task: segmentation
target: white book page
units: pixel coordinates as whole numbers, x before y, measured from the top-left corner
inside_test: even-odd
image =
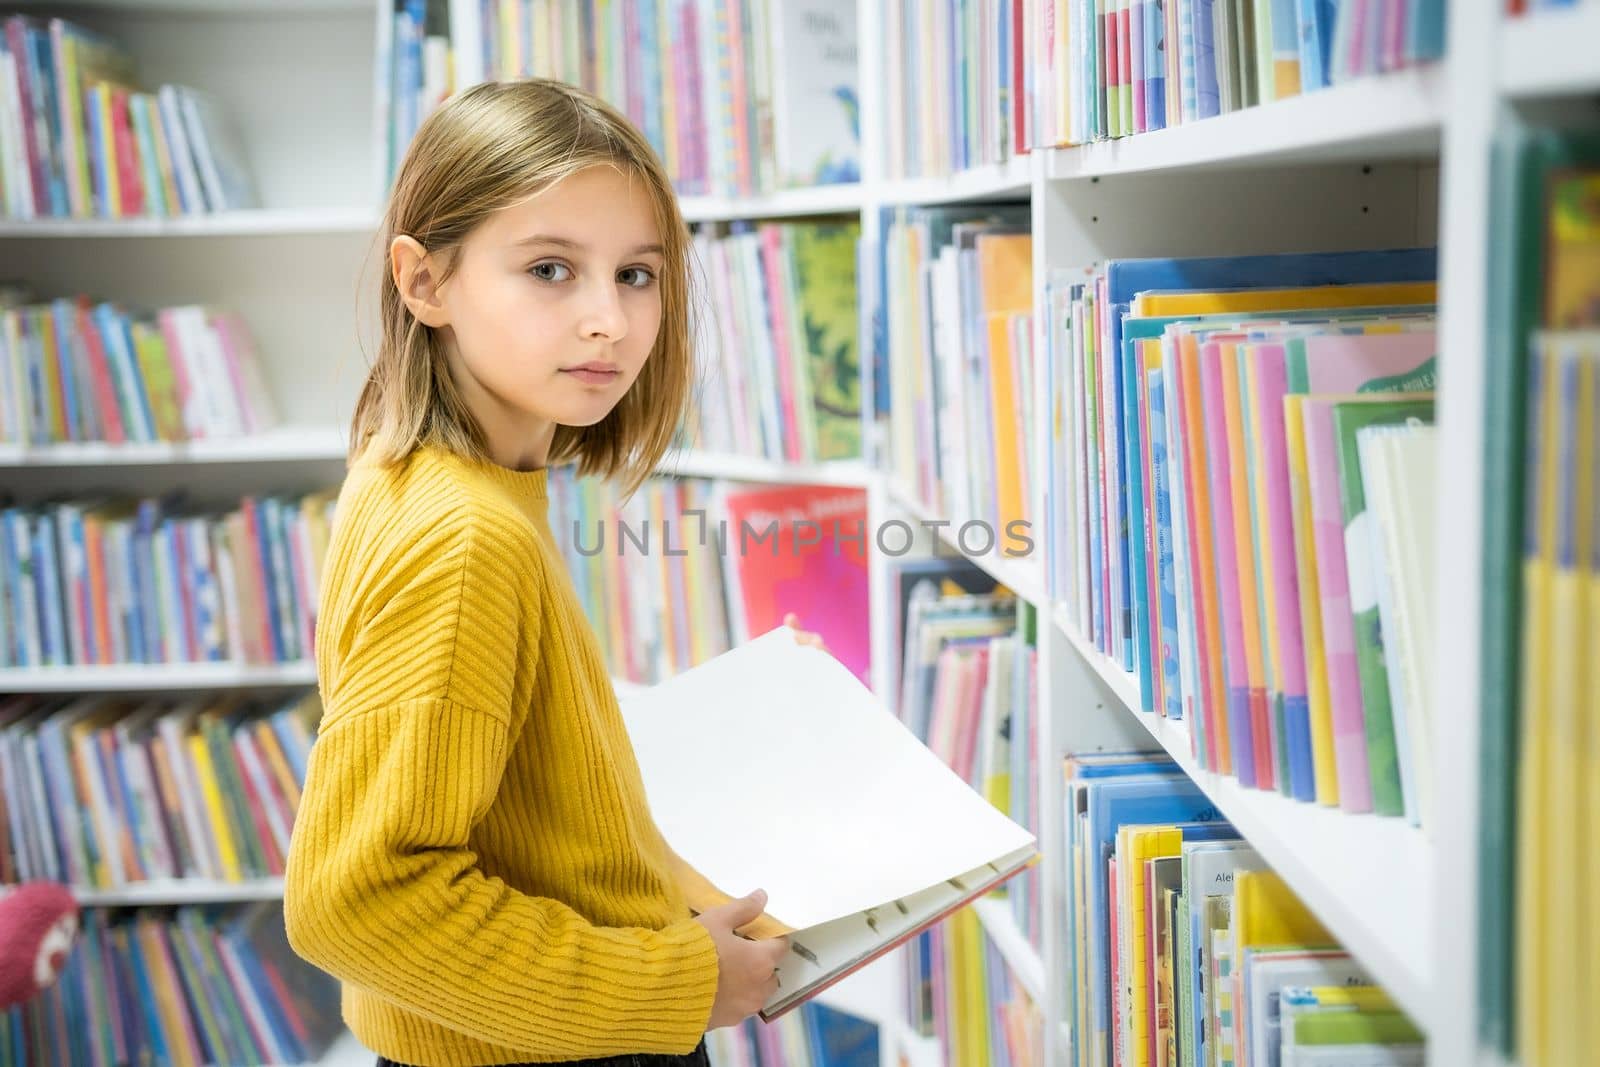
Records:
[[[796,643],[791,631],[782,628],[621,702],[654,819],[674,851],[721,890],[736,897],[761,887],[768,892],[767,915],[792,928],[804,929],[904,898],[1035,844],[1033,835],[999,812],[923,746],[850,671],[826,652]]]
[[[915,894],[860,913],[849,915],[789,936],[791,950],[778,967],[779,988],[762,1008],[769,1015],[804,997],[810,989],[855,966],[874,953],[925,926],[936,917],[956,907],[978,889],[1026,863],[1033,853],[1031,846],[1009,856]]]

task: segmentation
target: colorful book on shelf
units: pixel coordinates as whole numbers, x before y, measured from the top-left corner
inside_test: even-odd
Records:
[[[680,862],[693,907],[700,910],[728,900],[728,889],[759,884],[770,894],[767,914],[745,933],[788,935],[797,948],[779,967],[780,989],[762,1009],[763,1018],[774,1018],[1018,872],[1036,855],[1033,836],[998,812],[905,730],[843,665],[824,652],[801,646],[782,628],[622,702],[653,813]],[[918,795],[916,811],[875,802],[872,797]],[[705,788],[714,779],[744,799],[732,805]],[[819,794],[811,770],[827,763],[831,786]],[[711,766],[744,768],[733,778],[705,773]],[[884,773],[902,775],[900,786],[885,789]],[[752,704],[745,697],[758,688],[772,697]]]
[[[733,584],[734,632],[749,637],[781,624],[786,613],[793,612],[864,682],[870,675],[865,548],[859,537],[866,529],[866,494],[859,489],[795,486],[725,493],[721,503],[729,522],[730,577]]]
[[[1118,442],[1113,457],[1113,484],[1120,482],[1119,510],[1126,541],[1116,546],[1122,557],[1119,600],[1130,604],[1129,629],[1113,653],[1127,669],[1138,671],[1145,708],[1153,709],[1153,679],[1148,658],[1136,658],[1135,649],[1151,647],[1144,575],[1130,562],[1143,557],[1143,525],[1135,520],[1143,493],[1138,458],[1145,447],[1137,431],[1139,384],[1143,379],[1132,348],[1123,344],[1124,318],[1293,310],[1311,307],[1330,308],[1432,302],[1431,292],[1423,287],[1435,274],[1435,255],[1431,248],[1405,251],[1264,256],[1177,260],[1113,260],[1105,266],[1107,314],[1104,329],[1104,348],[1117,356],[1112,382],[1117,427],[1109,435]]]
[[[1407,818],[1415,825],[1432,825],[1433,763],[1433,656],[1435,572],[1426,548],[1436,543],[1435,487],[1437,476],[1437,435],[1433,426],[1372,427],[1357,433],[1362,475],[1371,517],[1368,529],[1389,687]]]
[[[1368,755],[1368,770],[1373,810],[1379,814],[1401,815],[1405,808],[1399,769],[1370,548],[1365,525],[1369,520],[1354,434],[1366,426],[1402,424],[1410,420],[1431,421],[1433,406],[1430,394],[1409,398],[1364,397],[1361,401],[1334,402],[1329,411],[1333,450],[1336,454],[1344,552],[1350,588],[1349,613],[1353,632],[1361,715]]]

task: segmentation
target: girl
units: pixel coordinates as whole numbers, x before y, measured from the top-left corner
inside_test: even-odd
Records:
[[[607,104],[567,84],[532,80],[480,85],[450,100],[422,124],[399,171],[385,221],[389,266],[381,284],[381,345],[353,417],[350,470],[342,490],[321,593],[315,648],[325,713],[310,761],[287,864],[284,917],[295,951],[343,981],[343,1018],[383,1063],[444,1067],[516,1063],[705,1064],[704,1031],[742,1021],[771,995],[785,940],[747,940],[734,932],[760,917],[763,892],[691,917],[668,847],[654,824],[598,645],[566,575],[546,515],[546,467],[563,461],[636,488],[664,455],[690,392],[687,232],[663,169],[644,138]]]

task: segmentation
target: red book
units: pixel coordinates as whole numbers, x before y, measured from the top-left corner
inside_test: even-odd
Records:
[[[137,156],[138,151],[130,121],[128,107],[128,89],[114,86],[111,90],[111,109],[113,140],[121,216],[126,218],[145,214],[145,198],[142,175]]]
[[[731,493],[726,497],[727,529],[724,565],[732,578],[735,633],[745,640],[781,626],[786,613],[794,612],[802,628],[820,634],[829,651],[866,684],[870,684],[870,637],[866,546],[875,533],[868,527],[865,491],[842,487],[793,486]],[[902,538],[901,532],[888,531],[885,537]]]

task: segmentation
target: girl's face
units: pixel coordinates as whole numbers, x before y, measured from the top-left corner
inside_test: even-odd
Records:
[[[556,425],[587,426],[602,420],[631,387],[655,344],[661,317],[660,275],[666,264],[650,195],[639,181],[606,165],[577,172],[521,204],[500,210],[470,233],[458,251],[457,271],[436,290],[453,376],[485,434],[494,460],[508,466],[543,467]]]

